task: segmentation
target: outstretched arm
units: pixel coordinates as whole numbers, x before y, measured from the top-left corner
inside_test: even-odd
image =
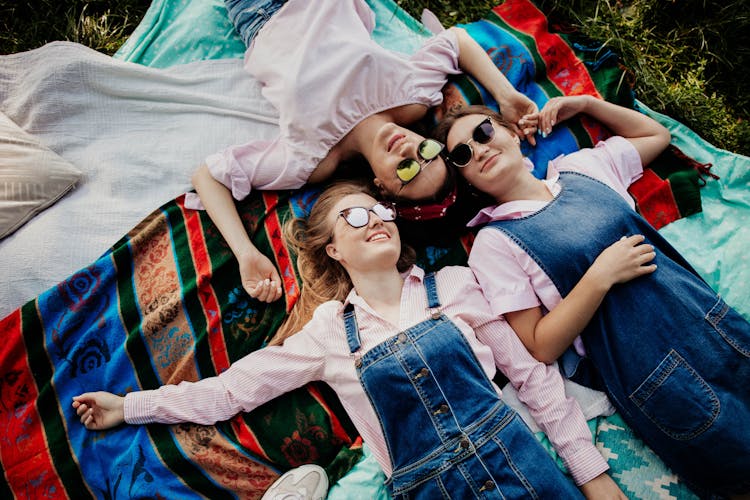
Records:
[[[557,124],[580,113],[584,113],[594,118],[606,126],[614,133],[630,141],[639,153],[643,165],[647,165],[655,158],[669,145],[671,138],[669,131],[659,123],[647,116],[637,111],[620,106],[589,95],[556,97],[547,102],[538,115],[538,124],[541,131],[547,134],[551,133],[553,127]]]
[[[456,35],[459,45],[459,65],[463,72],[472,76],[491,93],[500,106],[500,113],[514,128],[515,132],[522,138],[526,138],[531,144],[535,146],[536,120],[535,115],[538,109],[534,102],[513,87],[504,74],[500,71],[480,45],[462,28],[455,27],[450,28]],[[521,121],[526,115],[530,115],[527,119]]]
[[[205,163],[193,175],[192,182],[205,208],[239,262],[240,272],[243,287],[250,296],[264,302],[272,302],[281,297],[281,282],[278,272],[272,262],[254,246],[244,227],[229,189],[214,178]]]
[[[506,320],[516,332],[528,350],[537,360],[547,363],[552,363],[569,347],[590,321],[606,294],[615,284],[627,282],[637,277],[652,273],[656,270],[656,265],[651,263],[655,256],[652,245],[642,243],[644,239],[643,235],[635,235],[622,239],[606,248],[597,258],[578,283],[562,301],[547,314],[543,315],[540,307],[505,313]]]

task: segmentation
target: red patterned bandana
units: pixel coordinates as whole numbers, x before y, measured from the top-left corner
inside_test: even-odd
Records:
[[[397,205],[398,217],[403,219],[415,221],[436,219],[445,216],[447,211],[455,202],[457,198],[457,188],[455,182],[453,187],[441,201],[433,203],[408,206]]]

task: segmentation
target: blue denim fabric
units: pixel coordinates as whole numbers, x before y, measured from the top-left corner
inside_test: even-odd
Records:
[[[561,173],[562,193],[541,211],[521,219],[492,222],[490,226],[502,231],[522,247],[541,267],[565,298],[602,250],[625,235],[642,234],[655,249],[658,268],[654,273],[613,287],[582,335],[587,353],[613,403],[626,421],[667,464],[699,492],[734,493],[750,491],[750,388],[750,324],[720,298],[666,240],[615,192],[604,184],[579,173]],[[586,379],[573,377],[577,382],[587,383]],[[565,366],[574,366],[567,358]]]
[[[236,30],[247,47],[248,47],[257,33],[265,23],[269,19],[286,3],[286,0],[225,0],[225,4],[230,19],[234,25]]]
[[[428,275],[425,280],[430,305],[436,312],[431,318],[410,328],[365,353],[354,362],[362,384],[380,421],[394,470],[386,483],[395,499],[474,498],[520,499],[539,498],[582,498],[578,489],[560,471],[520,418],[502,402],[460,330],[448,318],[436,311],[439,304],[433,275]],[[360,347],[359,334],[353,309],[349,309],[344,317],[350,349],[358,357]]]

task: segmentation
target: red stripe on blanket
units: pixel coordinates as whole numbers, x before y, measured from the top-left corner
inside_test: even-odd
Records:
[[[630,185],[629,191],[637,201],[640,212],[657,230],[669,223],[681,218],[681,216],[669,181],[662,179],[651,169],[644,169],[642,178]]]
[[[511,27],[534,38],[538,52],[545,64],[547,78],[560,90],[563,95],[591,95],[602,98],[584,64],[576,55],[566,41],[558,35],[550,33],[547,29],[547,20],[543,13],[528,0],[508,0],[501,5],[496,7],[492,10]],[[584,127],[594,141],[605,138],[611,135],[603,126],[593,120],[587,119],[580,120]]]
[[[208,338],[213,363],[217,374],[229,369],[230,363],[221,325],[220,308],[217,298],[210,283],[212,274],[211,263],[206,244],[206,240],[198,212],[194,210],[186,210],[184,206],[184,198],[179,198],[177,202],[185,221],[185,225],[196,274],[198,293],[199,298],[206,317]]]
[[[352,444],[351,438],[342,425],[336,414],[332,410],[317,387],[313,384],[308,384],[305,388],[309,393],[320,405],[326,412],[329,416],[331,425],[331,429],[334,435],[342,439],[343,442],[348,446]]]
[[[8,484],[17,498],[66,498],[65,488],[55,471],[36,404],[38,393],[31,371],[21,331],[21,309],[18,309],[0,322],[0,330],[3,340],[0,344],[0,359],[4,360],[0,376],[0,420],[2,424],[5,444],[0,447],[0,460]]]
[[[282,236],[281,223],[276,208],[279,201],[279,197],[275,192],[263,191],[263,198],[266,208],[265,228],[283,283],[284,293],[286,304],[286,312],[291,311],[299,296],[299,288],[296,281],[291,259],[286,245]]]
[[[228,356],[228,350],[221,325],[220,306],[217,298],[210,283],[212,274],[211,263],[206,244],[206,239],[198,212],[194,210],[185,210],[183,197],[176,200],[183,215],[195,269],[200,301],[206,317],[207,322],[208,340],[215,371],[219,374],[228,369],[231,363]],[[264,458],[269,460],[251,429],[239,414],[231,420],[231,424],[240,443],[248,449]]]
[[[468,232],[460,237],[460,242],[463,248],[467,255],[469,255],[475,239],[474,233]]]
[[[265,452],[259,441],[249,425],[245,421],[241,414],[239,414],[232,418],[230,422],[233,429],[240,444],[246,449],[264,459],[270,462],[274,462],[272,460]]]

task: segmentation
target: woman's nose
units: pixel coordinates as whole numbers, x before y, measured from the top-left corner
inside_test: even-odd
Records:
[[[479,160],[486,154],[489,149],[489,144],[482,144],[474,141],[473,146],[473,156],[475,160]]]
[[[383,220],[373,211],[370,211],[370,214],[368,226],[370,227],[374,227],[379,226],[384,224]]]
[[[403,140],[402,146],[400,151],[401,155],[405,158],[410,158],[419,159],[419,156],[417,154],[418,144],[414,141],[410,139]]]

